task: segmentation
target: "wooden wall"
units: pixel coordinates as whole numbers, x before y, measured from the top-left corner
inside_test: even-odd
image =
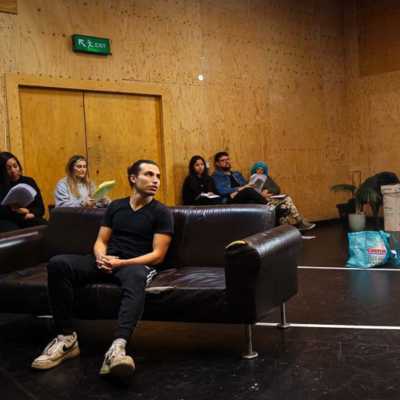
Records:
[[[336,217],[335,203],[342,197],[329,192],[329,185],[350,180],[348,142],[345,123],[344,46],[343,9],[341,1],[320,0],[117,0],[18,0],[18,15],[0,14],[0,75],[10,72],[85,80],[156,83],[165,86],[171,93],[169,129],[174,150],[175,187],[170,189],[178,193],[191,155],[199,153],[210,159],[218,150],[229,150],[235,167],[245,172],[254,161],[265,160],[270,166],[272,176],[276,178],[285,191],[291,194],[304,214],[313,220]],[[112,56],[106,58],[72,53],[69,39],[73,32],[112,38]],[[0,88],[0,147],[7,148],[6,104],[3,79]],[[202,81],[196,79],[200,73],[206,78]]]
[[[17,12],[17,0],[0,0],[0,12],[11,13],[16,14]]]
[[[395,0],[386,0],[377,2],[372,0],[359,1],[353,0],[347,3],[345,8],[346,88],[346,124],[351,142],[349,169],[362,170],[362,178],[385,170],[394,171],[400,176],[400,165],[399,161],[400,147],[400,41],[398,30],[400,23],[400,3]]]

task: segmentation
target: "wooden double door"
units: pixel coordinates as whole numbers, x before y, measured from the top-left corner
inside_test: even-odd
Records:
[[[163,168],[161,124],[161,108],[160,99],[156,96],[112,93],[29,87],[21,87],[19,91],[21,114],[21,128],[22,134],[24,174],[35,178],[41,190],[46,204],[54,204],[54,191],[57,181],[65,175],[65,166],[69,158],[75,154],[85,155],[88,159],[90,176],[97,185],[106,180],[116,179],[117,185],[109,195],[113,199],[126,196],[130,193],[127,178],[127,167],[136,159],[153,159]],[[165,188],[162,187],[158,197],[162,202],[165,197]]]

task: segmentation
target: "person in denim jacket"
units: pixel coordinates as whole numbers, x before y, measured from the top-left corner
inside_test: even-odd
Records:
[[[215,171],[212,175],[218,194],[223,198],[223,203],[249,204],[267,204],[267,202],[262,195],[255,190],[254,185],[248,183],[239,171],[231,171],[231,164],[228,152],[217,152],[214,157]]]

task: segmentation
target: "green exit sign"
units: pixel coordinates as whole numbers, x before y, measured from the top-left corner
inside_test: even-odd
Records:
[[[82,52],[96,54],[107,55],[111,54],[110,40],[107,38],[102,38],[84,35],[74,34],[73,36],[72,34],[73,50],[76,52]]]

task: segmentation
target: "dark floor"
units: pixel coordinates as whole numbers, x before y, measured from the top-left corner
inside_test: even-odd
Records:
[[[311,237],[315,236],[315,239],[307,240],[303,240],[303,250],[302,255],[299,261],[299,265],[310,266],[335,267],[345,267],[347,256],[347,230],[339,223],[331,223],[321,224],[314,229],[303,233],[304,237]]]
[[[325,225],[306,234],[317,236],[312,240],[304,240],[304,250],[299,265],[325,267],[320,269],[299,268],[299,294],[287,304],[289,322],[300,324],[360,325],[357,327],[293,327],[283,331],[269,325],[278,321],[279,312],[272,313],[264,325],[255,327],[255,342],[259,356],[256,360],[246,361],[240,358],[243,342],[243,327],[231,325],[160,323],[145,322],[140,325],[130,349],[136,359],[137,371],[130,385],[121,387],[99,378],[98,371],[105,351],[111,339],[113,323],[108,321],[92,322],[80,322],[80,341],[82,353],[80,358],[68,361],[56,369],[45,372],[36,372],[29,369],[30,362],[42,349],[49,338],[46,322],[25,316],[0,315],[0,398],[4,400],[13,399],[105,399],[174,399],[179,400],[264,399],[400,399],[400,330],[400,273],[396,271],[373,270],[361,271],[344,268],[347,254],[345,231],[338,225]],[[389,326],[392,330],[380,329]]]

